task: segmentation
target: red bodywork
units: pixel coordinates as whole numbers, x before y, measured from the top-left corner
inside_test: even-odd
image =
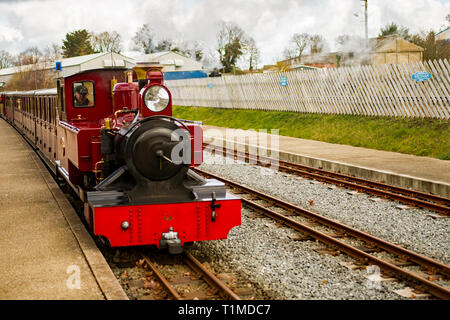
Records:
[[[140,205],[134,206],[100,207],[94,208],[93,229],[95,234],[103,236],[109,239],[111,246],[155,245],[159,247],[162,233],[167,232],[171,226],[178,235],[182,245],[187,242],[208,240],[225,239],[230,229],[241,224],[241,206],[239,198],[232,200],[216,201],[222,206],[216,210],[217,216],[215,222],[211,220],[211,210],[209,201],[169,204]],[[131,226],[127,231],[121,228],[122,221],[129,221]]]

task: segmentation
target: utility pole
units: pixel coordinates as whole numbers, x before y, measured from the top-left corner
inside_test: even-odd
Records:
[[[368,42],[368,15],[367,11],[368,5],[368,0],[360,0],[364,2],[364,6],[365,12],[364,10],[365,26],[365,35],[366,45]]]

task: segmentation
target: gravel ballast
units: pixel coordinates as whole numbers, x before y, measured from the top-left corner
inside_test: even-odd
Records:
[[[404,299],[393,291],[401,289],[407,284],[394,281],[378,281],[378,268],[351,270],[341,264],[345,262],[356,262],[344,254],[336,256],[319,253],[313,250],[326,247],[314,241],[294,241],[287,236],[296,232],[280,227],[269,219],[257,216],[250,209],[242,208],[242,225],[233,229],[226,240],[196,243],[194,250],[214,257],[216,269],[238,269],[252,281],[260,286],[275,299]],[[448,264],[450,259],[448,250],[450,242],[450,223],[448,218],[434,218],[428,215],[430,211],[419,209],[401,210],[395,207],[400,203],[391,201],[371,201],[372,196],[364,194],[349,195],[348,189],[340,188],[329,189],[327,185],[287,174],[240,162],[228,163],[221,157],[214,157],[204,152],[205,162],[200,168],[287,201],[404,247]]]

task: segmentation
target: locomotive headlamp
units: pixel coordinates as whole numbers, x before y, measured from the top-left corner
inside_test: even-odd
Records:
[[[144,95],[144,100],[145,104],[150,111],[155,112],[160,112],[164,110],[169,104],[169,92],[163,87],[158,85],[154,85],[154,86],[149,87],[146,91]]]

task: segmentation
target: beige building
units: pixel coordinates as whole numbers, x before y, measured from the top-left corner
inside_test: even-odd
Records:
[[[443,30],[436,34],[435,40],[438,41],[450,41],[450,27],[447,27],[447,28]]]
[[[398,64],[412,62],[423,61],[423,53],[424,49],[417,45],[403,39],[397,36],[390,36],[371,40],[374,47],[373,48],[371,56],[371,61],[373,65],[382,64]]]

